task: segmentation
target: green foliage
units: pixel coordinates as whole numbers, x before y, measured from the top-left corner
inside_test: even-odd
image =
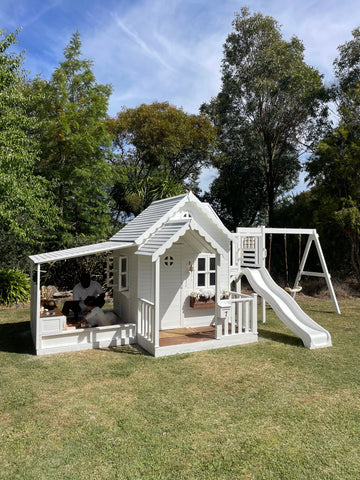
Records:
[[[111,168],[107,161],[111,141],[104,122],[107,115],[108,100],[111,92],[111,86],[98,84],[92,71],[92,62],[81,58],[81,45],[79,33],[76,32],[64,50],[64,60],[54,72],[49,82],[38,78],[33,81],[33,90],[42,97],[42,102],[35,106],[39,123],[38,134],[41,147],[41,160],[37,170],[51,182],[51,186],[64,226],[60,240],[64,244],[72,245],[75,237],[87,237],[87,240],[105,238],[109,235],[110,216],[108,190],[112,180]]]
[[[234,31],[228,36],[224,46],[224,56],[222,66],[222,87],[220,93],[207,105],[202,105],[202,111],[207,112],[220,131],[220,147],[225,159],[225,163],[217,165],[220,169],[220,176],[212,187],[211,193],[231,218],[238,209],[232,207],[234,203],[241,204],[242,223],[249,224],[257,222],[266,211],[270,225],[273,220],[274,205],[279,197],[295,186],[300,168],[299,156],[304,149],[306,142],[311,142],[317,121],[327,114],[322,102],[326,98],[321,76],[318,71],[307,65],[304,60],[304,46],[295,36],[289,42],[283,39],[277,22],[272,18],[258,13],[250,15],[247,8],[242,8],[241,13],[236,15],[233,24]],[[234,226],[241,220],[235,215]],[[237,200],[240,191],[241,199]]]
[[[118,157],[115,162],[118,176],[112,194],[115,202],[114,215],[118,218],[122,215],[138,214],[153,201],[162,198],[183,193],[186,187],[196,190],[200,168],[209,165],[214,152],[216,137],[216,131],[204,115],[190,115],[166,102],[160,103],[156,102],[149,105],[143,104],[133,109],[123,109],[116,118],[109,121],[107,126],[114,137],[114,144],[119,153]]]
[[[317,149],[310,159],[306,167],[311,184],[315,185],[324,205],[328,206],[328,217],[331,216],[347,237],[350,245],[351,259],[353,270],[360,283],[360,234],[358,222],[360,214],[360,123],[359,119],[360,107],[360,28],[353,30],[353,39],[339,47],[340,56],[334,61],[337,84],[335,90],[340,120],[339,124],[325,135],[319,143]],[[321,214],[318,215],[320,224],[324,222]]]
[[[53,197],[49,190],[49,183],[42,177],[37,175],[34,168],[38,161],[39,147],[38,141],[32,134],[36,127],[36,120],[31,113],[31,105],[37,102],[38,98],[28,87],[22,66],[23,62],[23,56],[9,51],[16,40],[17,32],[6,34],[3,30],[0,34],[0,193],[0,266],[24,266],[24,257],[28,254],[47,243],[55,229],[57,221],[57,210],[53,204]]]
[[[342,120],[349,126],[358,126],[360,114],[360,26],[352,31],[353,39],[338,47],[339,55],[334,62],[335,72],[337,80],[337,84],[335,88],[336,97],[339,109],[339,113]]]
[[[2,303],[6,306],[8,306],[22,302],[27,302],[30,298],[30,280],[27,274],[24,273],[17,270],[7,269],[9,270],[0,270],[0,303]]]

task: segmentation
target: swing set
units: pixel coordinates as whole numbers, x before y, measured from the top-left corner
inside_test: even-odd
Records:
[[[328,271],[316,229],[281,228],[271,228],[266,227],[264,230],[269,236],[268,268],[269,272],[271,268],[272,240],[273,234],[283,235],[284,239],[285,266],[286,272],[286,283],[285,290],[295,299],[296,293],[301,291],[300,281],[303,276],[321,277],[325,279],[335,310],[339,314],[341,313],[335,294],[331,280],[331,277]],[[287,241],[287,235],[298,235],[298,271],[293,285],[291,288],[289,284]],[[316,248],[322,270],[321,272],[305,271],[305,266],[313,241]],[[302,256],[301,258],[302,248],[302,235],[308,235],[308,239]]]
[[[287,243],[287,234],[285,233],[283,234],[284,240],[284,248],[285,260],[286,282],[285,289],[288,293],[295,294],[302,290],[301,284],[295,285],[291,288],[289,282],[288,262]],[[268,262],[268,266],[267,268],[270,274],[271,272],[271,266],[272,244],[272,232],[269,235],[269,247]],[[298,268],[300,268],[301,256],[301,233],[298,236]]]

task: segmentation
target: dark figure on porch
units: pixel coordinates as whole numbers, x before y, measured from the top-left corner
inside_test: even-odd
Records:
[[[88,312],[88,308],[85,304],[85,299],[90,296],[95,297],[96,305],[101,308],[105,303],[105,293],[101,286],[97,281],[91,280],[89,273],[83,273],[80,278],[80,282],[76,284],[73,290],[73,300],[65,302],[63,307],[62,312],[65,316],[68,316],[70,311],[73,311],[75,318],[77,319],[79,315],[83,315],[84,313]]]

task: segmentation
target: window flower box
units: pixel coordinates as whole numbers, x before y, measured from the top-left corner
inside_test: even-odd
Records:
[[[215,305],[215,297],[213,297],[207,298],[203,296],[199,296],[198,298],[191,296],[190,297],[190,307],[193,308],[203,308],[214,307]]]
[[[209,288],[203,287],[205,288],[200,288],[190,294],[190,308],[200,308],[215,307],[215,287],[209,287]],[[223,289],[219,299],[224,299],[229,298],[229,292]]]

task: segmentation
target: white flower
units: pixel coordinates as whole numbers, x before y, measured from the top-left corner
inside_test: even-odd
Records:
[[[191,292],[190,296],[196,299],[199,299],[202,294],[200,290],[196,290],[196,291]]]
[[[210,287],[209,288],[205,288],[201,289],[201,297],[202,295],[205,299],[209,299],[215,296],[215,289]]]

